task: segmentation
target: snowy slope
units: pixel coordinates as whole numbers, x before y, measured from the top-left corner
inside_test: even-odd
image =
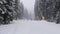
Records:
[[[1,25],[0,28],[0,34],[60,34],[60,25],[58,24],[50,23],[46,21],[42,20],[41,21],[37,21],[25,20],[19,20],[15,21],[14,19],[13,23],[14,21],[14,24],[6,25]]]

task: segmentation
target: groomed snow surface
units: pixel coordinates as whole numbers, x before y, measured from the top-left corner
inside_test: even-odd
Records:
[[[60,24],[51,23],[44,20],[39,21],[29,20],[15,20],[11,23],[15,23],[13,24],[5,25],[1,25],[0,28],[0,34],[60,34]]]

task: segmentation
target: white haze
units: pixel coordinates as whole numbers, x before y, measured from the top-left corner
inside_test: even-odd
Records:
[[[28,10],[29,12],[33,12],[34,10],[34,6],[35,0],[21,0],[21,3],[22,1],[24,5]]]
[[[20,0],[23,4],[25,8],[29,9],[28,10],[29,18],[30,18],[34,19],[35,17],[34,12],[34,8],[35,0]]]

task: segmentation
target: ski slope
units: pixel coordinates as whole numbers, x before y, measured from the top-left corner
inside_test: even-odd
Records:
[[[1,25],[0,28],[0,34],[60,34],[60,24],[56,24],[48,22],[43,20],[39,21],[35,21],[27,20],[16,20],[18,21],[14,20],[15,21],[11,22],[15,24],[3,25]]]

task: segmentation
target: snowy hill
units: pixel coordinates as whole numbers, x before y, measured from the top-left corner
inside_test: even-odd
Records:
[[[1,25],[0,28],[0,34],[60,34],[60,25],[58,24],[59,25],[52,23],[42,20],[41,21],[37,21],[25,20],[19,20],[15,21],[14,19],[13,23],[15,24],[3,25]]]

